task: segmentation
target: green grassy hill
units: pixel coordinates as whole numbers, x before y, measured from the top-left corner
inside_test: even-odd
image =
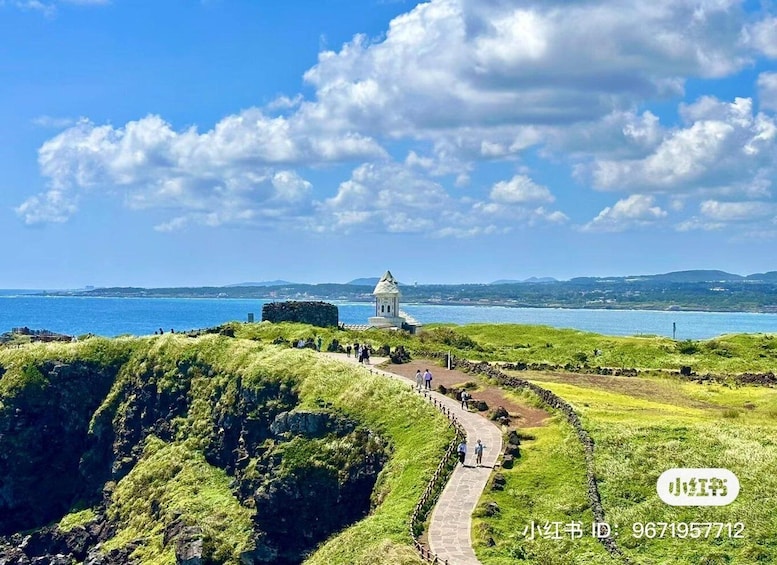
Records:
[[[777,561],[777,484],[774,472],[777,455],[774,438],[777,427],[777,390],[768,386],[744,386],[736,376],[750,372],[771,373],[777,368],[777,349],[775,335],[730,335],[707,340],[677,342],[659,337],[616,337],[536,326],[474,324],[465,326],[434,325],[419,337],[373,333],[334,333],[326,338],[404,346],[413,351],[449,351],[465,359],[548,365],[562,370],[514,372],[515,376],[533,381],[571,403],[594,440],[595,473],[608,523],[618,524],[617,544],[632,563],[657,564],[769,563]],[[587,502],[583,452],[567,422],[559,415],[541,428],[524,430],[523,454],[513,469],[501,470],[507,482],[503,491],[487,490],[472,528],[477,555],[487,565],[514,563],[579,564],[615,562],[590,535],[591,512]],[[674,467],[724,467],[737,474],[743,488],[736,502],[726,507],[671,507],[658,500],[655,481],[662,472]],[[640,524],[693,522],[744,523],[743,538],[703,533],[699,538],[655,534],[653,538],[638,536]],[[580,539],[527,540],[523,529],[532,524],[583,522],[587,533]],[[589,373],[595,366],[638,369],[640,377],[601,376]],[[242,329],[256,339],[276,339],[281,328],[256,326]],[[717,375],[718,380],[701,383],[677,374],[681,366],[691,366],[694,373]],[[538,403],[533,394],[514,392],[516,401]],[[496,502],[501,510],[491,517],[484,509],[489,502]]]
[[[201,544],[203,556],[211,563],[293,563],[308,554],[310,563],[374,563],[377,556],[392,555],[395,563],[418,563],[408,531],[409,516],[453,434],[446,419],[401,385],[310,352],[214,335],[196,338],[170,335],[144,339],[90,340],[74,344],[52,344],[0,350],[0,526],[3,534],[42,528],[35,539],[41,542],[80,536],[100,545],[108,563],[137,562],[154,565],[174,564],[182,543]],[[324,428],[274,434],[270,426],[284,410],[303,415],[298,422],[317,422]],[[40,432],[50,435],[41,443]]]
[[[233,324],[223,329],[235,338],[212,334],[196,338],[174,335],[0,348],[0,535],[34,529],[37,541],[81,536],[100,546],[108,563],[174,564],[180,545],[199,541],[213,563],[308,561],[315,564],[418,563],[407,529],[409,515],[452,435],[445,419],[398,384],[290,345],[294,340],[322,336],[325,348],[334,341],[406,348],[414,353],[451,351],[460,358],[547,367],[545,371],[519,370],[513,374],[550,390],[571,404],[594,442],[594,472],[608,522],[619,527],[616,542],[631,563],[769,563],[777,561],[777,443],[777,392],[773,387],[743,385],[742,373],[772,373],[777,365],[777,346],[772,335],[730,335],[711,340],[678,342],[658,337],[614,337],[545,327],[509,325],[431,326],[420,336],[375,331],[355,332],[293,324]],[[588,504],[584,453],[568,422],[558,413],[542,427],[523,430],[522,454],[512,469],[504,469],[505,489],[486,492],[472,526],[477,556],[487,565],[514,563],[617,563],[589,533],[592,514]],[[658,499],[654,485],[661,472],[674,467],[724,467],[735,473],[743,486],[738,500],[727,507],[669,507]],[[744,523],[743,536],[637,536],[640,523]],[[561,540],[525,539],[529,524],[579,522],[587,535]],[[320,424],[319,430],[271,432],[283,411]],[[596,368],[636,369],[631,377],[593,375]],[[702,382],[677,374],[683,365],[716,378]],[[518,390],[507,393],[519,403],[538,404],[536,396]],[[343,496],[352,501],[365,496],[356,513],[341,513]],[[486,511],[488,502],[497,502],[499,512]],[[321,514],[327,524],[311,527]],[[282,546],[297,543],[293,555]],[[7,537],[0,550],[10,552]]]

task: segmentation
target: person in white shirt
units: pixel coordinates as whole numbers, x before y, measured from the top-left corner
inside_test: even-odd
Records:
[[[458,446],[457,450],[459,461],[463,466],[466,458],[467,447],[466,443],[463,439]]]

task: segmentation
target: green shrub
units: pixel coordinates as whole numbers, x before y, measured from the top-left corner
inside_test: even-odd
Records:
[[[575,360],[581,363],[586,363],[588,360],[588,355],[584,352],[578,352],[573,355],[573,356]]]
[[[483,350],[476,341],[469,337],[459,333],[453,329],[448,327],[437,327],[432,329],[424,331],[420,336],[420,341],[427,344],[431,343],[440,344],[458,349],[466,349]]]
[[[677,352],[683,354],[688,355],[692,355],[698,353],[700,349],[699,345],[692,340],[688,339],[677,343]]]

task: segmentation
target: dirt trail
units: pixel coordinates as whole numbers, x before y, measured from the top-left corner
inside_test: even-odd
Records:
[[[484,400],[491,409],[501,406],[507,410],[511,417],[510,429],[535,427],[544,425],[549,415],[546,411],[517,402],[508,397],[503,389],[489,384],[479,377],[457,370],[448,370],[428,360],[414,360],[405,364],[387,364],[381,368],[389,372],[413,379],[418,369],[423,373],[428,368],[433,376],[433,388],[436,389],[439,384],[449,388],[462,385],[468,382],[477,383],[478,388],[471,392],[474,400]]]

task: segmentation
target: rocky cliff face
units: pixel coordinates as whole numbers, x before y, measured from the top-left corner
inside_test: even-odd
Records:
[[[212,336],[205,339],[210,349],[179,337],[170,350],[135,342],[125,354],[101,360],[20,358],[0,372],[0,565],[47,563],[103,565],[143,562],[153,554],[159,563],[297,563],[320,542],[367,513],[376,479],[389,455],[384,440],[352,419],[326,409],[304,410],[297,407],[299,401],[294,374],[275,375],[269,366],[266,375],[248,377],[225,370],[222,359],[229,356],[229,338]],[[77,524],[64,517],[81,508],[90,509]]]
[[[22,372],[28,383],[14,395],[0,400],[0,536],[44,525],[60,517],[67,512],[74,500],[81,498],[93,498],[98,495],[106,477],[95,476],[88,462],[94,459],[94,443],[88,432],[91,416],[104,399],[116,377],[118,366],[102,366],[88,362],[63,363],[56,361],[46,361],[38,365],[27,365]]]

